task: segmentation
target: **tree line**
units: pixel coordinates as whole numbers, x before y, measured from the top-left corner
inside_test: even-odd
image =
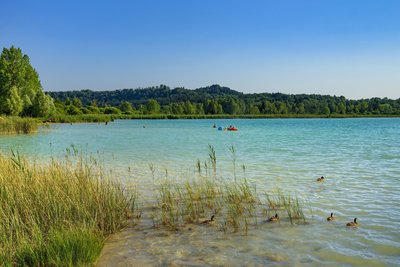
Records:
[[[375,98],[354,100],[339,96],[298,94],[294,95],[278,93],[245,94],[218,85],[214,85],[193,90],[187,89],[181,87],[172,89],[165,85],[154,87],[105,91],[93,91],[89,90],[48,92],[54,99],[58,112],[68,114],[96,113],[97,112],[109,114],[125,113],[130,114],[173,114],[180,115],[203,114],[232,114],[249,114],[256,115],[260,114],[299,115],[305,114],[322,115],[340,114],[357,115],[400,115],[400,99],[394,100],[386,98]]]
[[[350,116],[365,115],[400,115],[400,99],[376,98],[354,100],[339,96],[299,94],[266,93],[246,94],[218,85],[213,85],[192,90],[181,87],[171,88],[165,85],[143,88],[106,91],[96,91],[88,90],[70,91],[44,92],[37,71],[31,66],[29,57],[18,48],[4,48],[0,56],[0,114],[48,118],[54,115],[107,114],[160,114],[193,115],[199,114],[212,115],[220,115],[224,114],[233,115],[260,115],[264,114],[284,116],[295,115],[309,115],[326,116],[338,114],[346,114]]]

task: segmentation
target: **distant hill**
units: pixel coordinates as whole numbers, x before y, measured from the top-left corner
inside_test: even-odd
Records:
[[[95,102],[97,106],[101,107],[108,106],[118,107],[125,101],[130,102],[136,110],[143,106],[150,100],[155,100],[160,104],[162,112],[166,113],[181,114],[192,114],[196,113],[213,114],[323,114],[327,115],[332,114],[400,114],[400,99],[395,100],[384,98],[376,98],[356,100],[349,100],[342,96],[335,96],[312,94],[302,94],[262,93],[245,94],[219,85],[213,85],[192,90],[180,87],[172,89],[165,85],[160,86],[134,89],[126,89],[110,91],[93,91],[89,90],[71,91],[47,92],[58,102],[62,102],[76,98],[80,100],[84,106],[88,106]]]
[[[117,106],[121,104],[121,102],[126,101],[130,102],[135,105],[144,103],[149,99],[154,99],[163,105],[176,102],[183,102],[188,100],[194,103],[201,102],[207,98],[212,98],[224,96],[240,96],[244,94],[226,87],[222,87],[218,85],[213,85],[192,90],[179,87],[172,89],[165,85],[159,85],[161,86],[133,89],[125,89],[109,91],[92,91],[90,90],[47,92],[56,100],[64,101],[68,98],[72,99],[75,97],[80,99],[84,105],[89,105],[94,99],[97,103],[97,104],[102,106],[106,104],[113,106]]]

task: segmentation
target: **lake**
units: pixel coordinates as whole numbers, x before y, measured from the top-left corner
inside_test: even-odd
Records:
[[[108,124],[57,124],[41,129],[38,134],[24,135],[0,136],[0,150],[7,155],[12,149],[39,160],[46,160],[52,157],[62,157],[71,145],[82,151],[94,154],[101,158],[107,171],[128,184],[137,184],[145,203],[155,197],[154,186],[165,179],[181,180],[195,172],[198,159],[203,164],[208,158],[209,144],[215,148],[219,175],[224,179],[233,181],[233,156],[236,160],[236,173],[239,180],[246,176],[250,184],[260,192],[279,190],[296,195],[307,203],[308,225],[270,224],[262,222],[247,233],[227,233],[205,227],[199,227],[190,231],[179,231],[151,230],[145,221],[134,228],[129,228],[111,238],[106,245],[100,260],[99,266],[153,265],[192,266],[208,265],[251,266],[278,265],[321,266],[353,265],[358,266],[400,266],[400,118],[362,119],[273,119],[201,120],[118,120]],[[239,128],[238,132],[219,131],[211,126],[215,123],[218,127],[233,125]],[[355,229],[346,227],[347,222],[352,221],[356,216],[361,226]],[[325,220],[333,211],[337,219],[329,223]],[[315,182],[319,176],[325,176],[325,181],[321,183]],[[230,150],[231,145],[235,148],[235,156]]]

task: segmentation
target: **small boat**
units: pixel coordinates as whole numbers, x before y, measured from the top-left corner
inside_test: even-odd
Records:
[[[226,129],[229,131],[236,131],[239,129],[235,127],[230,127]]]

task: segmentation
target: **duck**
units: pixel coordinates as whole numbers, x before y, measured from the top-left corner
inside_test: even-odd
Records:
[[[333,212],[332,214],[331,212],[330,217],[327,217],[327,221],[333,221],[334,219]]]
[[[359,223],[357,222],[357,218],[354,218],[354,221],[352,222],[347,223],[346,225],[350,227],[355,227],[359,226]]]
[[[215,215],[212,215],[210,219],[209,220],[205,220],[200,223],[202,224],[208,224],[214,222]]]
[[[270,222],[274,222],[279,221],[280,218],[279,217],[277,213],[276,212],[275,216],[269,218],[268,221]]]
[[[325,177],[324,179],[324,176],[319,177],[321,178],[317,178],[317,181],[320,182],[324,181]]]

